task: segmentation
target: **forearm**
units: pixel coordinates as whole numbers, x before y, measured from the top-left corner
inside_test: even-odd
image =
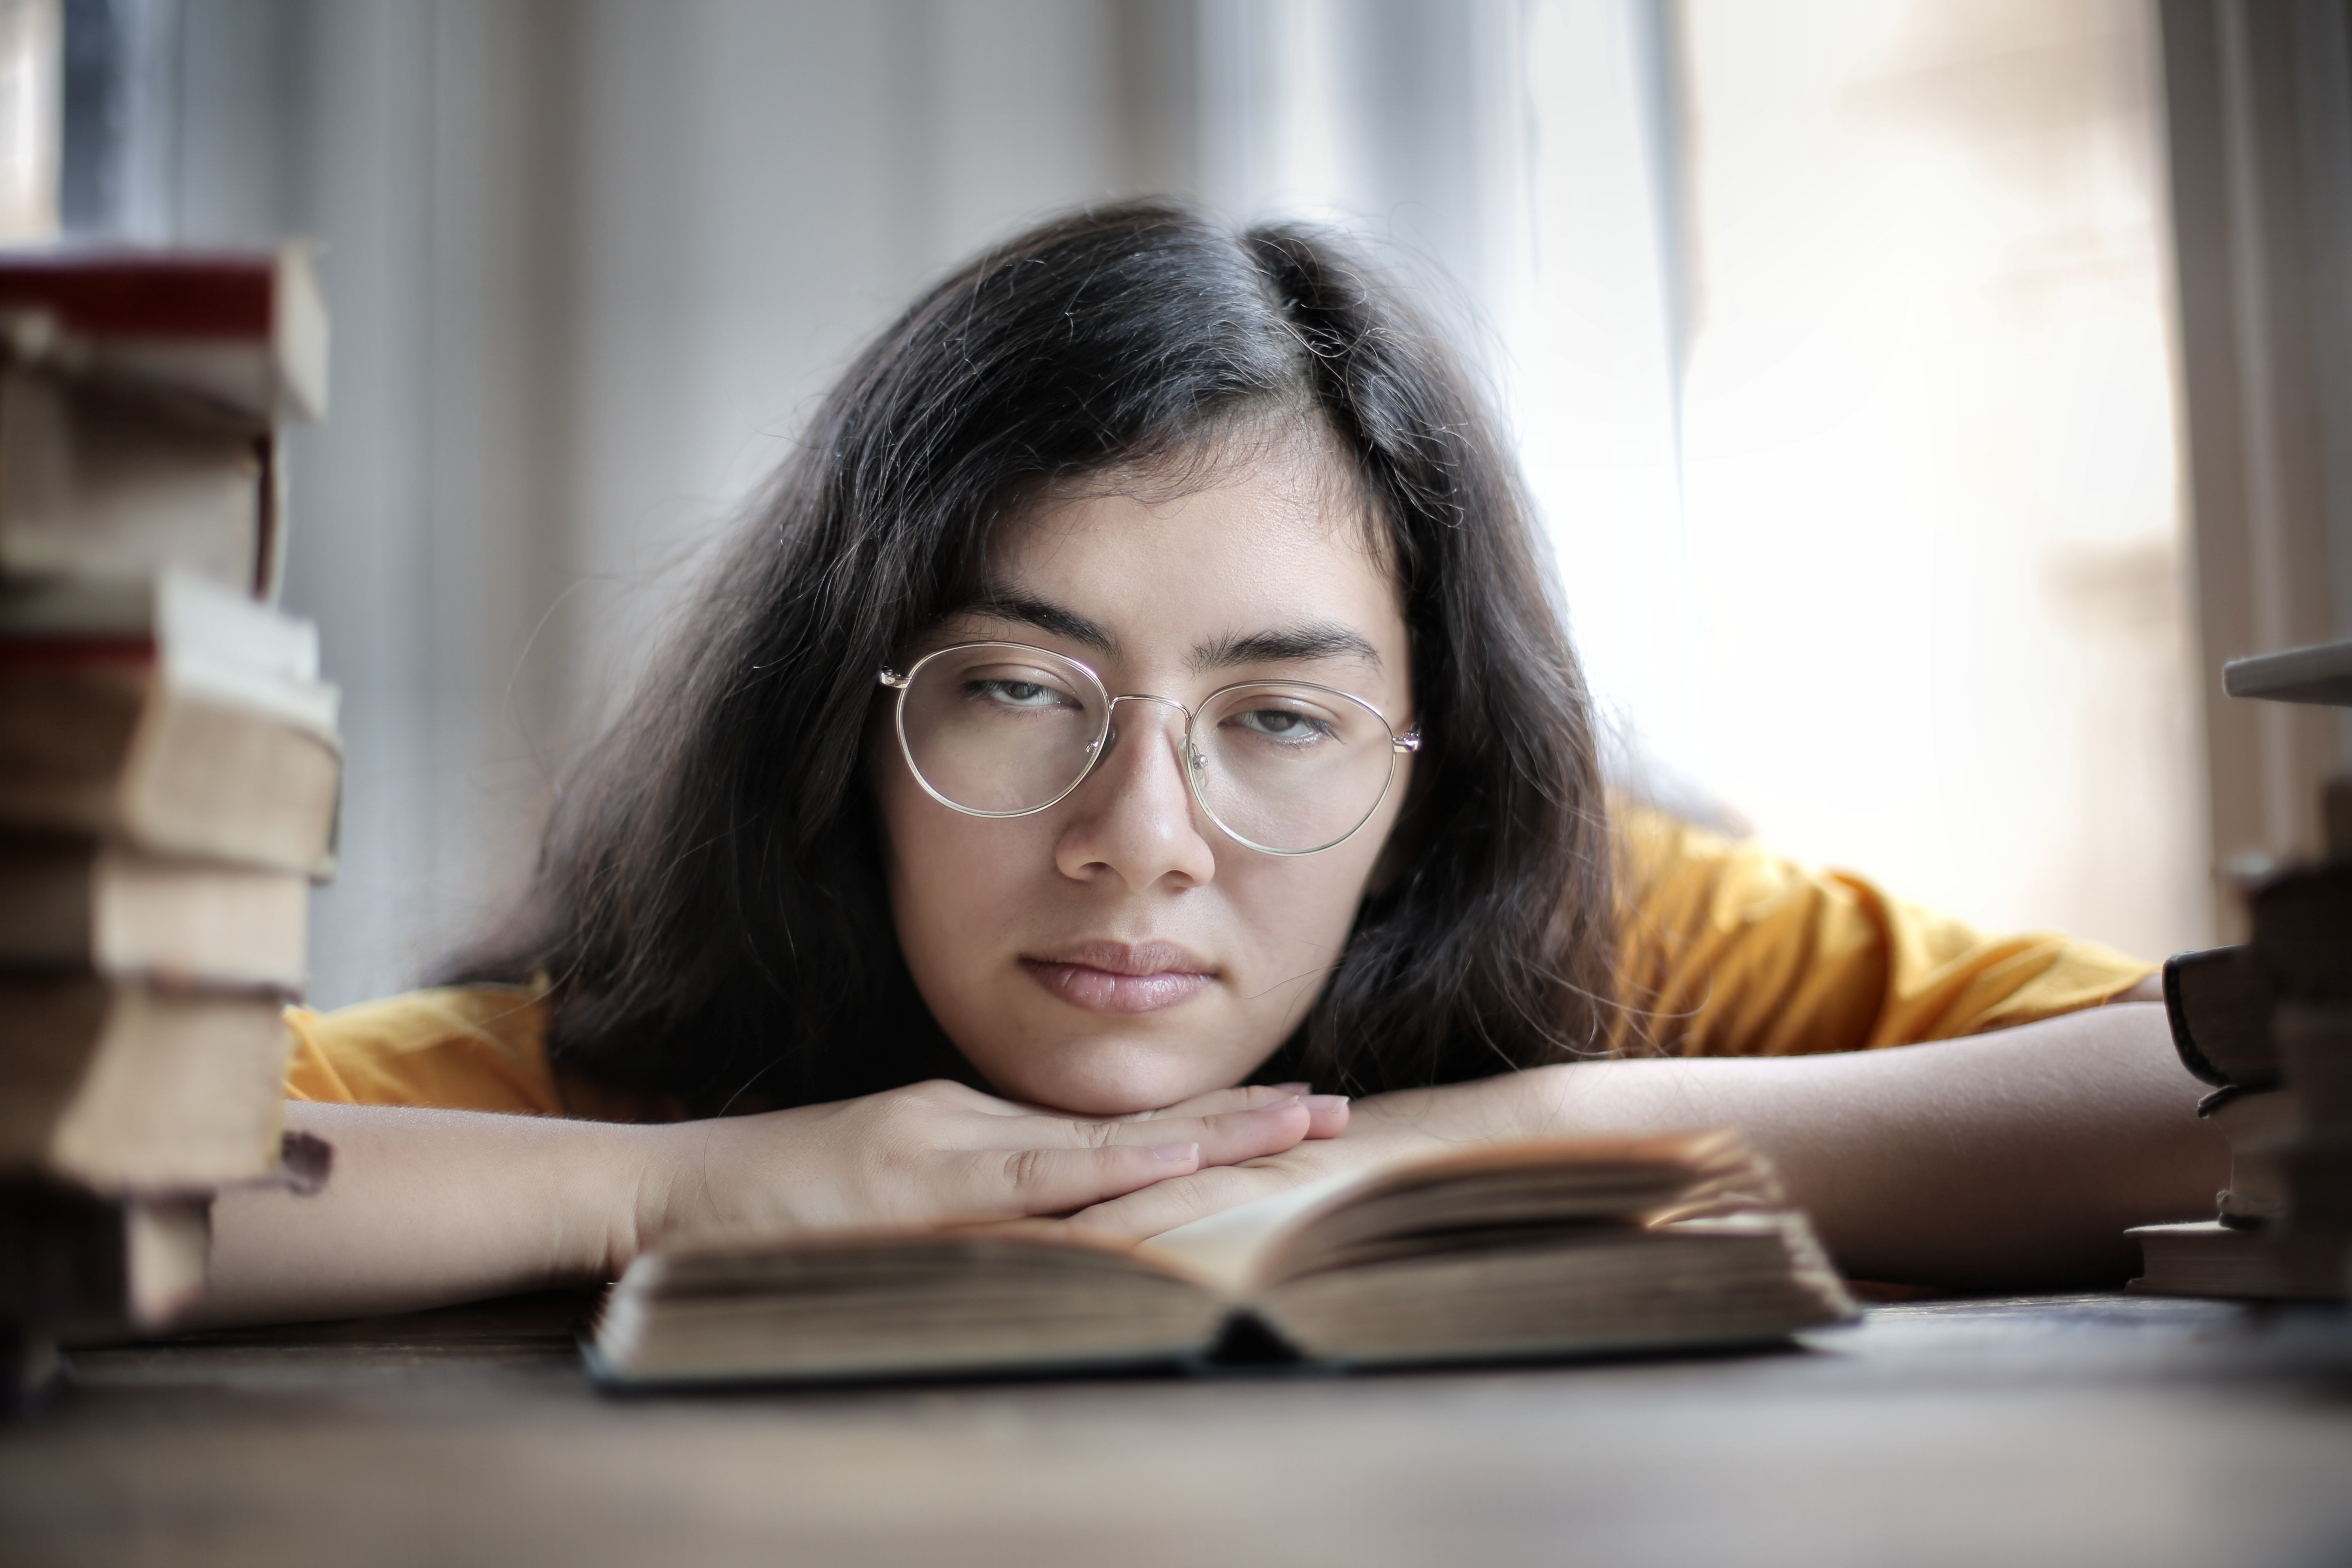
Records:
[[[650,1129],[517,1116],[297,1103],[289,1106],[289,1125],[324,1137],[336,1150],[332,1176],[325,1191],[305,1198],[273,1190],[230,1192],[215,1206],[210,1293],[199,1317],[205,1322],[284,1321],[395,1311],[603,1278],[630,1243],[625,1233]]]
[[[2123,1278],[2137,1257],[2120,1233],[2129,1225],[2210,1216],[2230,1165],[2226,1144],[2193,1114],[2200,1087],[2177,1065],[2159,1006],[2110,1006],[1970,1039],[1870,1052],[1790,1058],[1629,1060],[1546,1068],[1522,1076],[1528,1129],[1570,1133],[1666,1127],[1737,1126],[1778,1166],[1794,1200],[1808,1210],[1842,1268],[1855,1277],[1979,1286],[2070,1284]]]
[[[325,1192],[305,1198],[273,1190],[231,1193],[215,1205],[211,1293],[200,1319],[215,1323],[358,1315],[405,1310],[554,1285],[607,1279],[638,1251],[673,1235],[713,1228],[782,1235],[806,1228],[948,1223],[1066,1212],[1212,1164],[1253,1160],[1339,1131],[1346,1110],[1281,1089],[1252,1088],[1203,1096],[1168,1118],[1101,1123],[1038,1113],[951,1083],[929,1082],[852,1100],[749,1116],[646,1127],[518,1116],[310,1104],[289,1106],[289,1122],[335,1146],[334,1172]]]

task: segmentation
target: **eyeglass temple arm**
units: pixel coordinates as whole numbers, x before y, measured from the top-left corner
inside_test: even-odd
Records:
[[[879,672],[879,682],[882,686],[897,689],[903,689],[910,684],[910,677],[888,667],[883,667]]]

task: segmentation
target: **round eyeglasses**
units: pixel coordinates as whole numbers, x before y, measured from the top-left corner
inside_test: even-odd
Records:
[[[1018,817],[1046,810],[1075,792],[1110,749],[1115,709],[1121,703],[1160,703],[1186,716],[1179,763],[1201,810],[1227,836],[1248,847],[1280,856],[1311,855],[1347,841],[1372,817],[1393,782],[1398,757],[1419,749],[1418,731],[1396,734],[1381,713],[1362,700],[1332,688],[1299,682],[1246,682],[1217,689],[1194,710],[1169,698],[1140,694],[1110,695],[1092,668],[1050,650],[1017,643],[977,641],[926,654],[903,673],[885,667],[878,679],[896,692],[896,725],[903,753],[918,783],[932,797],[961,813],[988,818]]]

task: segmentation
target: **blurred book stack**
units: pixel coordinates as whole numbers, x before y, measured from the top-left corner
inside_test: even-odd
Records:
[[[2252,938],[2242,945],[2178,955],[2165,965],[2165,997],[2176,1047],[2189,1071],[2214,1088],[2200,1107],[2226,1138],[2232,1153],[2231,1177],[2211,1222],[2138,1227],[2146,1267],[2133,1289],[2155,1293],[2285,1299],[2342,1299],[2352,1285],[2352,778],[2338,777],[2324,786],[2326,854],[2316,861],[2276,869],[2246,889]],[[2352,707],[2352,641],[2232,662],[2224,671],[2230,695]]]
[[[273,607],[285,541],[280,425],[323,412],[325,318],[302,255],[47,251],[0,254],[0,1351],[14,1390],[41,1376],[59,1337],[158,1328],[202,1293],[211,1194],[230,1184],[322,1178],[324,1148],[282,1138],[282,1080],[291,1040],[280,1012],[305,983],[308,887],[331,872],[341,763],[335,689],[320,680],[316,628]]]

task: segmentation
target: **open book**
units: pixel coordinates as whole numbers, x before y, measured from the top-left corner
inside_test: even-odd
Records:
[[[636,1259],[609,1294],[589,1349],[592,1372],[612,1384],[844,1379],[1295,1359],[1340,1365],[1530,1357],[1751,1343],[1853,1317],[1855,1310],[1801,1214],[1786,1208],[1773,1177],[1733,1132],[1495,1144],[1331,1179],[1194,1222],[1130,1248],[1087,1241],[1037,1221],[914,1233],[856,1233],[782,1240],[717,1237],[683,1241]]]

